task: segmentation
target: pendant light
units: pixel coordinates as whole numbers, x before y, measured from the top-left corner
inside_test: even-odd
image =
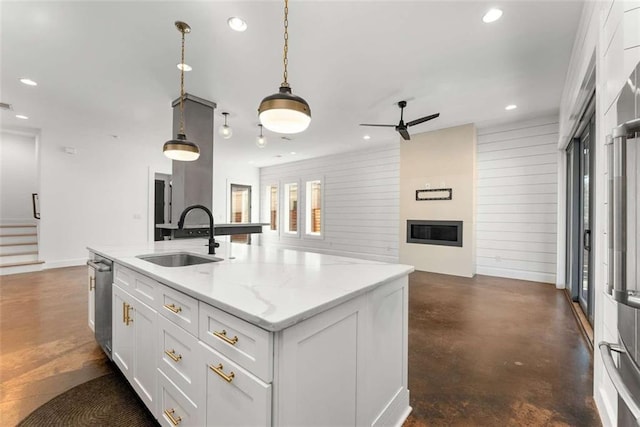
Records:
[[[260,131],[260,135],[257,137],[256,141],[256,145],[260,148],[264,148],[267,144],[266,136],[265,138],[263,135],[263,125],[261,124],[259,124]]]
[[[220,126],[219,129],[219,133],[224,139],[228,139],[232,137],[233,132],[231,127],[227,125],[227,118],[229,114],[228,112],[223,112],[222,114],[224,117],[224,125]]]
[[[264,127],[271,131],[279,133],[290,134],[298,133],[306,130],[310,123],[311,119],[311,114],[309,104],[302,98],[293,94],[287,80],[288,54],[288,0],[284,1],[284,48],[283,61],[284,67],[283,80],[278,93],[265,97],[262,101],[258,109],[260,121]]]
[[[169,158],[173,160],[184,161],[193,161],[199,159],[200,151],[196,144],[187,140],[184,128],[184,66],[180,70],[180,130],[176,138],[165,142],[163,149],[164,154]],[[181,56],[181,64],[185,64],[184,59],[185,34],[190,33],[191,29],[189,25],[180,21],[176,21],[175,26],[182,33]]]

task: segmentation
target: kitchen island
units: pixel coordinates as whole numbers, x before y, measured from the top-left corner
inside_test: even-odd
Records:
[[[114,261],[113,296],[113,359],[150,410],[162,425],[296,425],[401,425],[410,412],[407,378],[408,274],[414,269],[409,266],[265,247],[223,243],[215,255],[222,261],[180,267],[163,267],[138,257],[182,251],[206,255],[205,239],[192,239],[187,241],[168,241],[127,248],[91,246],[88,251]]]

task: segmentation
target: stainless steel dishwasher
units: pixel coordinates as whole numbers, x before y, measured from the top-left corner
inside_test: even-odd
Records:
[[[111,361],[112,359],[112,294],[113,272],[113,262],[108,259],[94,254],[94,259],[87,262],[88,267],[94,269],[95,273],[95,338]]]

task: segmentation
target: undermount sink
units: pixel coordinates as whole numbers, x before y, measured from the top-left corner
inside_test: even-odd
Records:
[[[143,255],[137,256],[137,258],[165,267],[179,267],[218,262],[223,260],[222,258],[203,256],[185,252],[178,252],[180,253],[175,253],[155,255]]]

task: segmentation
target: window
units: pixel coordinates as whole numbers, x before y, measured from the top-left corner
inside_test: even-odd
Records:
[[[298,234],[298,183],[290,183],[284,185],[284,231],[287,233]]]
[[[266,212],[266,216],[268,219],[269,226],[269,230],[274,231],[278,231],[278,186],[276,185],[266,186],[265,200]]]
[[[316,180],[312,181],[307,181],[306,186],[306,209],[305,213],[306,221],[306,234],[320,236],[322,233],[322,214],[321,210],[322,202],[322,188],[320,180]]]

